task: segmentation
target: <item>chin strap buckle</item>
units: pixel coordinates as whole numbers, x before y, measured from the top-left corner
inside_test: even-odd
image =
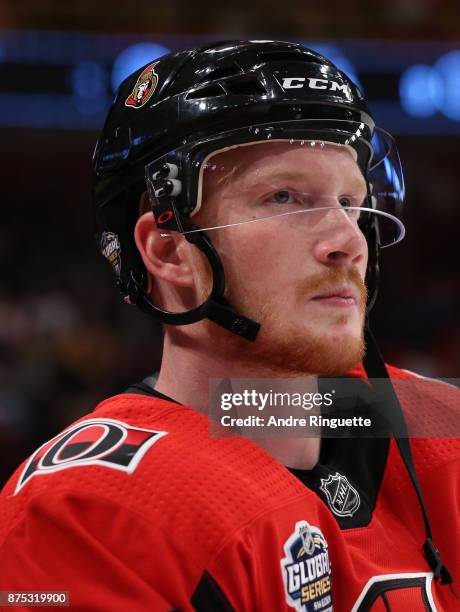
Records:
[[[449,571],[442,561],[440,552],[429,537],[427,538],[423,546],[425,557],[434,574],[435,581],[440,580],[440,584],[452,584],[452,577]]]

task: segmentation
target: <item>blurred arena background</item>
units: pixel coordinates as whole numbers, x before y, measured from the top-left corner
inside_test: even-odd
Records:
[[[108,265],[99,254],[93,241],[90,202],[90,160],[97,133],[117,85],[131,71],[164,52],[213,40],[240,38],[271,38],[297,41],[325,53],[362,85],[380,125],[396,136],[406,173],[407,200],[405,218],[408,234],[403,244],[383,252],[380,296],[372,320],[387,361],[434,377],[460,377],[460,273],[459,254],[460,198],[460,8],[456,0],[383,0],[316,3],[300,0],[217,3],[210,0],[181,1],[78,0],[69,4],[54,0],[4,0],[0,2],[0,151],[2,172],[0,250],[0,484],[31,450],[95,405],[101,399],[152,373],[161,358],[161,335],[148,317],[121,303]]]

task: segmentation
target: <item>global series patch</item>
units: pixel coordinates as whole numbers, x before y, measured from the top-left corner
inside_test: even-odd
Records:
[[[281,561],[281,567],[288,605],[294,608],[299,612],[333,612],[332,600],[331,567],[328,551],[328,545],[320,529],[303,520],[296,523],[295,530],[286,541],[284,545],[285,556]]]

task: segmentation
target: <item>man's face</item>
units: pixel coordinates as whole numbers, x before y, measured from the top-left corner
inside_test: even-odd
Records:
[[[242,353],[240,340],[211,324],[206,326],[214,346],[217,342],[227,354],[234,352],[241,359],[277,370],[324,375],[340,374],[357,364],[363,357],[363,327],[366,299],[364,280],[367,262],[367,244],[358,226],[356,217],[345,212],[342,206],[351,201],[354,207],[367,195],[365,182],[349,148],[331,145],[317,146],[272,142],[237,148],[217,155],[208,163],[203,176],[203,205],[192,221],[202,227],[221,226],[307,208],[314,212],[302,212],[210,231],[210,236],[223,261],[227,284],[227,298],[237,311],[260,322],[261,329],[255,343],[247,342]],[[322,207],[333,207],[327,211],[317,211]]]

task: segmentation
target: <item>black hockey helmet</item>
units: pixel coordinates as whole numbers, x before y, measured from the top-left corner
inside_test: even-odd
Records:
[[[207,318],[248,339],[255,339],[259,324],[235,312],[224,298],[225,283],[223,267],[207,233],[191,223],[200,196],[200,179],[203,163],[214,152],[238,145],[278,139],[314,143],[334,143],[351,146],[368,187],[367,210],[379,212],[379,202],[391,200],[393,213],[402,202],[404,186],[396,149],[390,136],[384,133],[378,138],[373,119],[359,90],[348,77],[326,58],[298,44],[268,41],[230,41],[168,54],[138,70],[121,84],[94,153],[94,210],[98,245],[117,273],[119,287],[126,301],[149,311],[162,323],[185,324]],[[146,291],[147,274],[134,241],[134,227],[139,215],[140,195],[148,189],[157,225],[166,231],[180,231],[207,255],[213,271],[213,289],[207,300],[198,307],[184,313],[168,313],[154,305]],[[393,216],[382,210],[381,214],[396,222],[392,237],[384,242],[376,214],[363,215],[360,224],[370,246],[367,281],[370,291],[369,307],[374,302],[377,286],[379,247],[396,242],[404,235],[404,228]]]

